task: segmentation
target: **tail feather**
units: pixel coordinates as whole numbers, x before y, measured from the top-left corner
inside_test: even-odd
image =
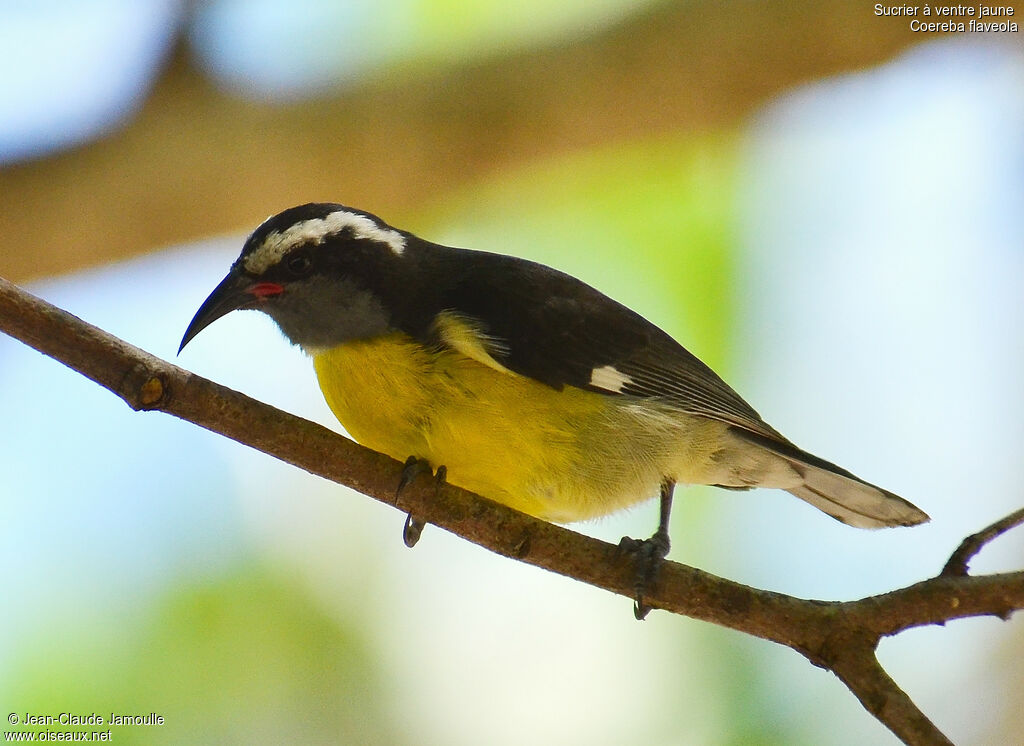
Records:
[[[790,488],[789,492],[842,522],[855,527],[872,529],[896,526],[912,526],[928,521],[930,517],[908,501],[892,493],[858,479],[852,479],[812,466],[806,465],[787,459],[794,468],[803,472],[804,484],[798,487]]]
[[[904,498],[867,482],[838,466],[799,449],[787,441],[778,442],[756,434],[742,432],[743,436],[783,458],[802,479],[801,485],[783,487],[789,492],[843,523],[856,527],[873,529],[896,526],[911,526],[930,521],[929,516]]]

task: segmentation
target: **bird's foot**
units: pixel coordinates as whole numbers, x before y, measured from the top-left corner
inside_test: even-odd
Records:
[[[431,465],[428,461],[411,455],[406,461],[401,474],[399,484],[395,493],[397,499],[401,492],[419,476],[425,473],[429,474],[433,472]],[[426,523],[415,516],[413,512],[409,512],[403,528],[403,541],[407,547],[412,548],[417,544]],[[438,467],[434,477],[439,488],[446,481],[446,467],[442,465]]]
[[[620,550],[633,556],[635,564],[634,589],[634,615],[637,620],[643,620],[651,610],[644,600],[645,595],[655,580],[663,559],[668,555],[670,548],[670,540],[667,532],[660,530],[648,539],[640,540],[629,537],[623,537],[618,545]]]

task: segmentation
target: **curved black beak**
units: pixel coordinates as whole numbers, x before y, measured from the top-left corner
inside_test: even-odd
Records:
[[[218,285],[200,307],[185,332],[178,350],[179,355],[186,344],[213,322],[234,310],[254,307],[258,299],[251,293],[252,281],[239,269],[233,268]]]

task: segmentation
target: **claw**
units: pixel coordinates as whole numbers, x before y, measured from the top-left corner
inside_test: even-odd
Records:
[[[431,473],[432,469],[428,461],[411,455],[405,463],[395,495],[397,499],[402,491],[419,476],[424,473]],[[427,523],[418,519],[411,511],[407,516],[403,529],[403,543],[410,548],[415,547]],[[444,465],[438,467],[434,476],[438,487],[445,482],[447,470]]]
[[[413,548],[419,540],[421,534],[426,524],[416,519],[412,513],[408,513],[403,530],[403,542],[409,548]]]

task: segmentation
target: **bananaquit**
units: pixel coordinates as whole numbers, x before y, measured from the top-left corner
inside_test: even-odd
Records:
[[[638,556],[638,576],[649,576],[669,550],[668,522],[675,483],[713,485],[733,489],[764,487],[784,489],[845,524],[865,528],[920,524],[929,517],[909,502],[791,444],[708,367],[655,325],[576,278],[540,264],[506,255],[441,246],[392,227],[374,215],[338,204],[305,204],[270,217],[251,234],[230,271],[201,306],[184,335],[181,348],[212,322],[235,309],[257,309],[269,315],[291,341],[311,356],[327,404],[354,440],[399,460],[445,468],[449,482],[547,521],[572,522],[608,514],[660,494],[661,508],[658,530],[648,541],[623,540]]]

